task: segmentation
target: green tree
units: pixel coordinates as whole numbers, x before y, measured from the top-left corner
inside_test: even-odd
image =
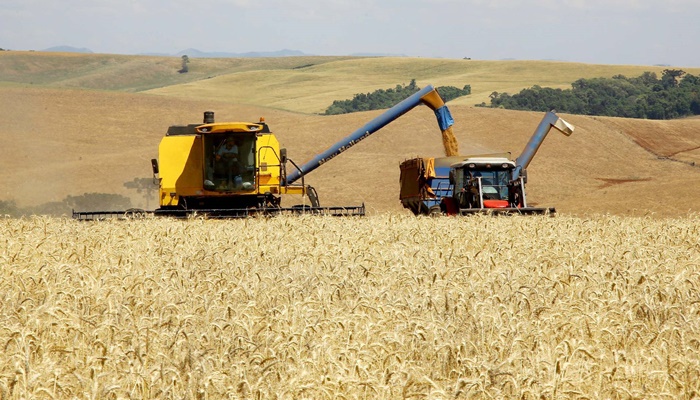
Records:
[[[379,89],[370,93],[363,93],[355,94],[352,99],[344,100],[335,100],[324,112],[325,115],[332,115],[362,111],[375,110],[389,108],[417,92],[420,90],[416,83],[415,79],[412,79],[408,85],[396,85],[396,87],[387,89]],[[447,86],[437,88],[444,101],[448,101],[457,97],[471,94],[471,86],[466,84],[462,90],[455,87]]]
[[[652,87],[659,83],[656,73],[647,71],[645,71],[638,77],[629,79],[629,81],[635,84],[647,87]]]
[[[436,88],[444,102],[448,102],[456,98],[472,94],[471,93],[471,85],[464,85],[463,89],[459,89],[453,86],[441,86]]]
[[[659,119],[667,119],[700,114],[700,79],[681,70],[672,70],[668,69],[663,71],[662,79],[658,79],[653,72],[645,72],[637,78],[628,78],[622,75],[616,75],[611,78],[600,78],[580,79],[573,82],[570,89],[563,90],[534,86],[512,96],[507,93],[492,92],[491,97],[491,107],[500,107],[512,109],[546,111],[550,109],[577,114]]]
[[[182,73],[187,73],[189,70],[188,63],[189,65],[189,57],[186,55],[182,55],[181,59],[182,59],[181,69],[177,72]]]
[[[664,69],[662,72],[661,82],[664,88],[668,89],[669,88],[678,86],[679,80],[685,73],[685,71],[674,69]]]

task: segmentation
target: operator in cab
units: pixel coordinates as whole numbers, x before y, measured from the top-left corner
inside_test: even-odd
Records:
[[[233,137],[227,137],[225,141],[224,145],[219,148],[216,155],[216,160],[220,161],[222,158],[228,162],[232,162],[233,161],[238,162],[238,157],[239,149]]]
[[[214,174],[225,179],[225,189],[234,190],[240,188],[242,183],[241,172],[241,168],[239,154],[239,142],[233,137],[227,137],[215,153]],[[215,188],[212,175],[204,182],[205,188]]]
[[[242,181],[240,174],[241,174],[241,170],[239,162],[239,148],[238,141],[231,137],[227,137],[223,146],[221,146],[217,152],[216,159],[220,163],[223,159],[227,174],[227,187],[236,189],[240,188]]]

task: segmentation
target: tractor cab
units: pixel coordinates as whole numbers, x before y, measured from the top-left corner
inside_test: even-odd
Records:
[[[454,189],[454,199],[460,209],[466,208],[470,209],[497,208],[515,208],[523,206],[521,184],[520,180],[512,181],[513,170],[517,167],[514,162],[505,158],[479,158],[469,158],[451,166],[450,179]]]

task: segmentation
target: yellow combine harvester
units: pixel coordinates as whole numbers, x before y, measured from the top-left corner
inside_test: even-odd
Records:
[[[152,160],[154,175],[160,179],[159,208],[156,213],[176,216],[196,212],[219,216],[231,216],[244,215],[262,210],[278,212],[303,210],[322,213],[341,214],[364,213],[363,207],[320,208],[314,188],[310,186],[286,184],[286,149],[281,148],[279,142],[262,118],[257,123],[239,122],[215,123],[213,112],[207,111],[203,123],[184,126],[171,126],[159,146],[159,160]],[[307,196],[312,205],[294,207],[290,209],[281,209],[281,195],[292,194]]]

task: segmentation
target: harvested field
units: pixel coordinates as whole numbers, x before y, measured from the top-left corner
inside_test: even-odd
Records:
[[[697,267],[700,263],[700,215],[664,219],[608,216],[513,218],[509,217],[421,218],[387,213],[360,219],[286,218],[221,221],[155,219],[85,223],[56,218],[0,219],[0,347],[0,398],[487,398],[694,398],[700,391],[700,291]]]

